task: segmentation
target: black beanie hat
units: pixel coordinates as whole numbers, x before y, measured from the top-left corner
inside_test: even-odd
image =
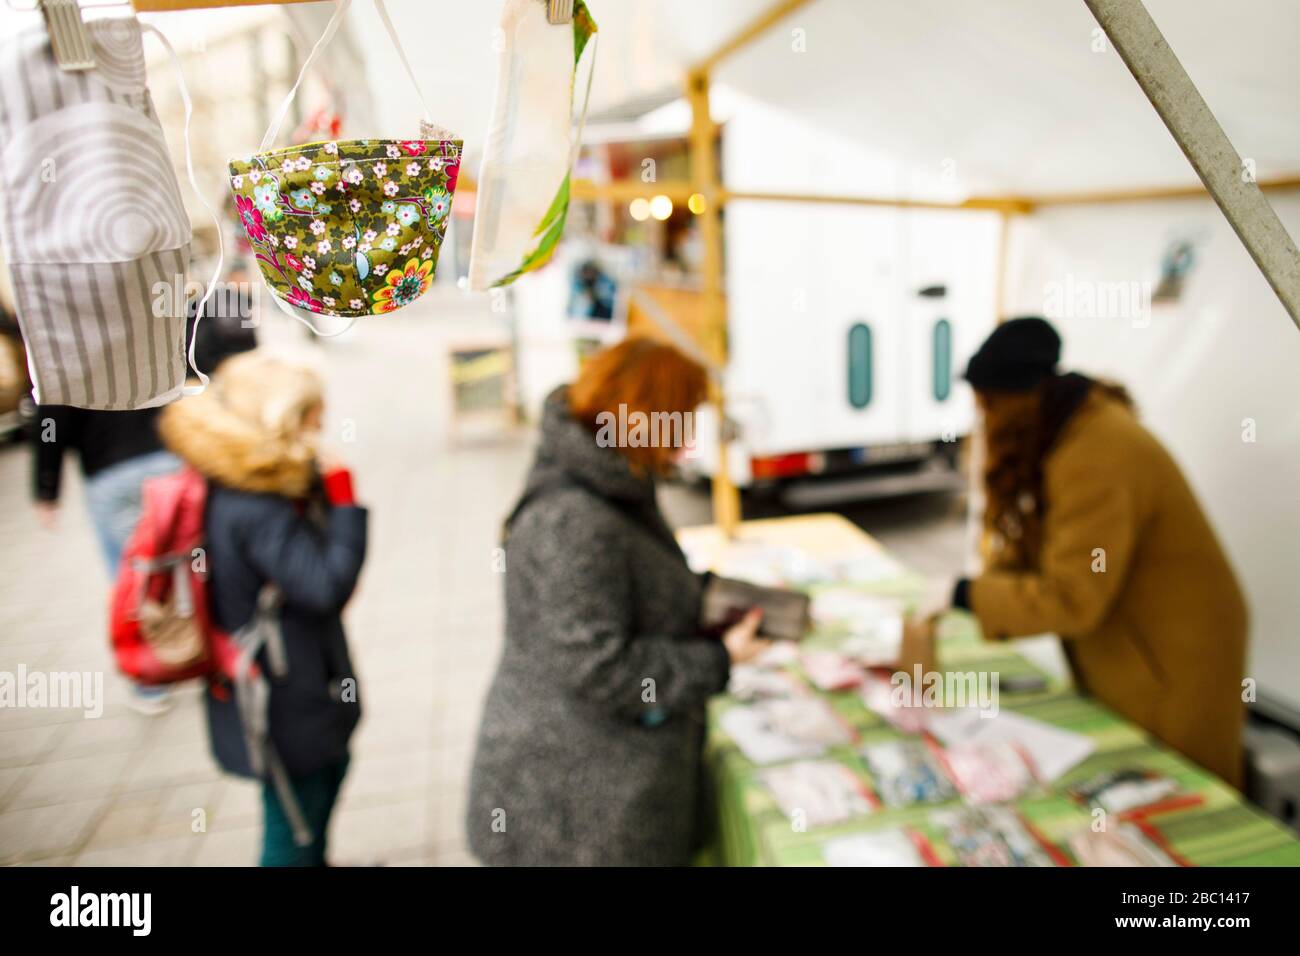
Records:
[[[996,328],[969,361],[964,377],[976,390],[1019,392],[1029,391],[1054,372],[1060,357],[1061,339],[1053,327],[1041,317],[1019,317],[1005,322]]]

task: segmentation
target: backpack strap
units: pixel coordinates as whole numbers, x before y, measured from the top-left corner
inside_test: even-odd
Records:
[[[281,625],[280,610],[283,603],[282,595],[278,587],[273,584],[266,584],[259,593],[254,618],[262,632],[272,677],[282,681],[288,674],[288,665]]]
[[[287,772],[269,735],[269,719],[270,681],[256,664],[257,655],[264,647],[272,675],[279,680],[287,675],[288,669],[279,612],[282,601],[278,588],[268,584],[260,591],[252,618],[232,636],[239,650],[234,677],[235,696],[251,770],[255,775],[270,781],[293,830],[295,845],[309,846],[313,838]]]
[[[310,846],[314,838],[293,788],[288,774],[275,749],[268,739],[265,756],[267,769],[278,799],[291,826],[295,845],[301,847]]]

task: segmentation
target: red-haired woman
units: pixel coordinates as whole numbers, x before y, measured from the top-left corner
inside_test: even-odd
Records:
[[[698,635],[702,579],[690,570],[655,500],[655,478],[668,470],[682,449],[683,425],[706,396],[706,372],[667,344],[633,338],[590,358],[574,384],[555,390],[545,402],[538,452],[522,498],[506,523],[506,643],[483,713],[471,782],[467,823],[470,847],[485,863],[511,865],[671,865],[688,863],[696,844],[705,707],[709,697],[725,689],[731,663],[749,659],[763,649],[754,614],[732,628],[721,642]]]

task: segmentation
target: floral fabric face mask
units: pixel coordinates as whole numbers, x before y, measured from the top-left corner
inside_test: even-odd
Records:
[[[346,316],[391,312],[417,299],[430,286],[457,181],[462,143],[454,140],[332,142],[280,149],[230,163],[231,183],[240,219],[271,292],[289,304],[318,314]]]
[[[298,79],[255,155],[229,162],[230,182],[240,220],[266,282],[281,308],[305,322],[290,306],[316,314],[347,317],[392,312],[418,299],[431,285],[458,178],[463,143],[424,120],[418,140],[358,140],[318,143],[267,150],[308,68],[336,30],[351,1],[343,0],[303,66]],[[382,0],[375,5],[413,82],[420,91]]]

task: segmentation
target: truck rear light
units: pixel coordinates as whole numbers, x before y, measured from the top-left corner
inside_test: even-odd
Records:
[[[755,479],[770,479],[795,476],[807,473],[808,469],[808,455],[801,453],[772,456],[756,457],[751,458],[751,472]]]
[[[793,453],[773,456],[751,457],[751,472],[754,479],[758,480],[791,477],[824,471],[825,459],[823,455],[818,453]]]

